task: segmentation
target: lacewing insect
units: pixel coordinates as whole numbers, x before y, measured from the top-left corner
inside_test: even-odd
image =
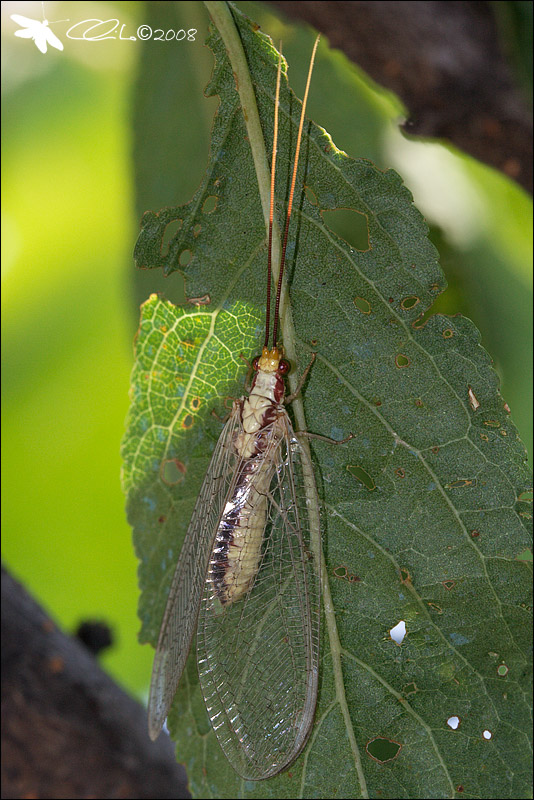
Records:
[[[272,241],[281,62],[280,55],[277,76],[271,178],[271,195],[268,246],[268,278],[265,340],[262,352],[253,362],[254,376],[249,396],[237,399],[218,441],[197,500],[169,592],[154,661],[148,709],[150,737],[157,738],[170,709],[196,630],[199,679],[210,720],[222,749],[237,773],[246,779],[259,780],[277,775],[296,758],[308,738],[315,712],[318,681],[320,592],[320,538],[313,468],[294,430],[284,404],[284,378],[290,367],[277,340],[281,286],[306,104],[318,39],[312,53],[299,126],[279,270],[271,343],[269,347],[272,267]]]

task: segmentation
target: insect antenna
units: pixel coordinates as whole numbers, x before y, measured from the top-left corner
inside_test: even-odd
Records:
[[[277,288],[275,308],[273,328],[273,347],[276,346],[279,322],[279,311],[283,274],[284,270],[289,226],[292,209],[301,142],[307,101],[316,52],[321,35],[318,35],[315,42],[311,56],[305,92],[303,100],[295,153],[294,164],[290,191],[283,237],[279,274]],[[271,217],[273,212],[274,178],[274,169],[271,178]],[[270,223],[270,238],[271,236],[271,221]],[[275,112],[275,117],[277,121],[277,112]],[[270,298],[270,287],[268,297]]]
[[[277,149],[280,82],[281,74],[282,44],[280,41],[277,75],[274,115],[273,146],[271,166],[270,214],[269,219],[268,244],[268,268],[267,283],[266,306],[266,327],[264,347],[268,346],[270,327],[271,288],[272,276],[272,239],[274,212],[275,177]]]

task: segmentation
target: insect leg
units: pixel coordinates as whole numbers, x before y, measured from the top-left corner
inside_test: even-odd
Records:
[[[299,394],[306,380],[308,374],[316,358],[316,353],[312,353],[311,360],[300,378],[297,388],[294,393],[287,396],[284,401],[286,403],[291,403]],[[304,431],[296,431],[297,435],[305,436],[309,438],[313,438],[322,440],[332,444],[342,444],[347,442],[355,436],[351,432],[347,437],[341,440],[336,440],[325,436]]]
[[[244,385],[245,391],[249,394],[251,390],[252,385],[250,381],[250,376],[253,371],[253,367],[250,361],[240,352],[239,357],[248,365],[248,370]]]
[[[306,380],[308,374],[314,362],[316,357],[316,353],[312,353],[311,359],[308,365],[299,380],[297,388],[294,392],[286,397],[284,401],[286,404],[290,403],[299,395]]]
[[[235,409],[235,403],[239,404],[241,400],[235,399],[232,402],[232,407],[224,417],[221,417],[213,408],[211,411],[211,415],[224,425],[233,413]],[[223,407],[228,408],[226,404],[226,399]]]
[[[322,440],[335,445],[344,444],[356,436],[351,432],[348,436],[341,440],[336,440],[330,437],[327,437],[323,435],[311,433],[306,431],[296,431],[297,436],[304,436],[310,438]]]

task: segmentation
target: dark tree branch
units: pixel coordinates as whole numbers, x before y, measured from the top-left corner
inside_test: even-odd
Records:
[[[532,117],[530,108],[501,50],[491,4],[486,2],[452,2],[445,0],[406,2],[402,1],[356,0],[348,2],[299,0],[295,2],[275,1],[270,3],[291,17],[306,21],[327,36],[331,45],[341,50],[379,83],[397,93],[409,110],[410,120],[405,128],[410,134],[445,139],[476,158],[500,170],[531,192],[532,183]]]
[[[163,735],[154,744],[148,737],[145,710],[116,685],[100,668],[96,660],[77,639],[64,635],[16,581],[2,569],[2,798],[189,798],[185,786],[185,771],[176,763],[171,741]]]

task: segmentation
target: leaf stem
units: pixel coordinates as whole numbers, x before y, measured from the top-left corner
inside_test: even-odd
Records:
[[[259,192],[266,228],[268,228],[270,199],[270,171],[256,98],[248,64],[241,40],[232,15],[227,3],[213,0],[205,0],[205,5],[225,45],[228,57],[232,68],[243,113],[258,182]]]
[[[270,171],[254,88],[245,52],[233,17],[227,3],[210,0],[205,0],[205,5],[225,45],[230,63],[232,67],[241,104],[258,182],[259,193],[267,232],[268,232],[270,203]],[[287,283],[284,279],[282,288],[280,306],[280,324],[284,349],[290,361],[296,364],[295,330],[291,313],[287,288]],[[272,246],[273,277],[275,286],[278,280],[281,246],[280,229],[275,220],[273,225]],[[298,428],[305,430],[306,426],[302,404],[298,399],[292,406]],[[289,374],[289,390],[294,393],[298,382],[296,371]]]

